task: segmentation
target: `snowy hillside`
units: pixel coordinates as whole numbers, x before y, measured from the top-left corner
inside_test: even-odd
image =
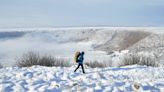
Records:
[[[164,62],[164,28],[146,28],[124,27],[91,27],[87,28],[38,28],[28,29],[24,28],[12,29],[0,29],[0,63],[5,67],[0,69],[0,92],[61,92],[68,92],[72,91],[75,92],[79,91],[90,92],[155,92],[164,92],[164,70],[163,66]],[[16,62],[17,58],[21,58],[22,54],[27,52],[32,51],[38,53],[42,55],[50,55],[54,57],[67,59],[66,62],[72,65],[69,67],[45,67],[41,66],[23,67],[22,68],[16,67],[12,67]],[[80,69],[75,73],[73,72],[76,66],[73,60],[74,54],[77,51],[85,51],[84,61],[86,74],[82,74]],[[106,68],[92,68],[87,66],[87,62],[92,62],[93,64],[97,61],[106,66]],[[149,64],[153,64],[149,66],[128,65],[132,60],[132,65],[135,60],[138,60],[142,65]],[[118,67],[127,57],[132,57],[132,58],[128,59],[128,64],[122,64],[129,66]],[[159,67],[151,67],[156,63]],[[133,55],[137,56],[133,62]]]
[[[28,68],[9,67],[9,68],[0,69],[0,92],[62,92],[78,92],[76,91],[92,92],[132,92],[130,91],[137,92],[163,92],[164,90],[164,68],[162,67],[153,67],[139,66],[133,65],[135,66],[129,66],[117,68],[116,67],[102,68],[101,69],[97,68],[93,69],[86,67],[85,66],[86,74],[82,74],[80,70],[75,73],[73,71],[75,68],[75,66],[70,67],[70,68],[50,67],[33,66]]]
[[[16,58],[20,57],[23,53],[30,51],[38,52],[42,54],[46,54],[51,55],[55,57],[67,58],[70,62],[73,60],[73,56],[76,51],[85,51],[86,53],[85,60],[88,61],[94,61],[96,60],[101,62],[104,61],[110,61],[112,60],[110,55],[106,55],[112,52],[123,50],[129,50],[134,52],[141,51],[145,51],[145,52],[149,51],[157,53],[154,55],[159,55],[158,58],[163,58],[164,55],[163,50],[164,50],[163,45],[163,30],[164,28],[142,27],[87,27],[82,28],[78,28],[26,28],[4,29],[0,29],[0,51],[1,49],[0,56],[0,63],[1,63],[5,66],[9,66],[14,65]]]

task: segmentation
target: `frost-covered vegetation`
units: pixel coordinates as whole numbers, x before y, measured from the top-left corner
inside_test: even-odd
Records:
[[[90,62],[86,61],[85,63],[86,65],[92,68],[102,68],[114,66],[120,66],[135,65],[139,65],[148,66],[157,67],[162,65],[155,56],[150,54],[146,55],[138,53],[124,53],[124,54],[120,52],[121,53],[114,53],[108,56],[112,58],[107,59],[109,60],[103,61],[105,60],[95,61],[88,61]]]
[[[111,59],[110,61],[106,62],[108,61],[90,61],[85,63],[85,65],[86,65],[92,68],[103,68],[112,66],[112,64]]]
[[[155,67],[159,66],[161,64],[156,60],[158,59],[154,56],[149,55],[145,55],[141,54],[141,55],[137,53],[133,54],[135,53],[129,53],[124,54],[126,53],[123,54],[119,56],[115,55],[111,55],[107,56],[112,58],[109,58],[109,59],[105,61],[106,60],[95,61],[97,60],[93,61],[89,61],[85,60],[84,63],[86,65],[92,68],[102,68],[114,66],[118,66],[135,65],[143,65]],[[51,67],[55,66],[58,67],[70,67],[74,65],[75,63],[75,62],[68,59],[60,58],[56,58],[50,55],[40,55],[39,53],[33,52],[28,52],[22,55],[22,57],[18,58],[17,59],[16,66],[21,67],[30,67],[34,65],[46,66]],[[119,58],[117,61],[115,61],[117,57],[118,58]],[[115,65],[113,64],[114,62],[115,64]],[[121,58],[119,57],[123,57]]]
[[[143,65],[155,67],[159,66],[159,63],[156,59],[156,58],[148,56],[141,55],[137,54],[130,54],[126,56],[125,56],[122,62],[120,62],[119,66],[133,65],[138,64],[139,65]]]
[[[54,66],[59,67],[57,66],[63,67],[67,67],[71,65],[68,63],[68,60],[59,58],[54,58],[53,56],[47,55],[43,55],[43,56],[38,53],[34,52],[29,52],[24,54],[23,55],[23,56],[17,59],[16,66],[21,67],[29,67],[35,65],[46,66],[50,67]]]

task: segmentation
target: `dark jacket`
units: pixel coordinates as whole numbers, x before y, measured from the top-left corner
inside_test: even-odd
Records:
[[[83,64],[84,56],[85,55],[81,54],[80,55],[78,58],[78,62],[79,64]]]

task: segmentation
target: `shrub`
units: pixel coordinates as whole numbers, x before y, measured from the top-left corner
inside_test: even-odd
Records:
[[[105,67],[104,64],[101,63],[97,61],[92,62],[90,61],[91,62],[86,62],[85,64],[90,67],[93,68],[99,67],[100,68]]]
[[[158,66],[158,62],[156,62],[155,58],[150,57],[146,56],[142,56],[137,54],[130,54],[132,55],[127,55],[129,56],[124,57],[123,61],[118,65],[121,66],[132,65],[136,64],[141,65],[143,65],[157,67]]]
[[[91,62],[87,62],[84,64],[92,68],[99,68],[110,67],[112,65],[110,61],[109,62],[105,61],[101,62],[95,61],[89,61]]]
[[[2,64],[0,64],[0,68],[3,68]]]
[[[21,58],[17,59],[16,66],[21,67],[29,67],[34,65],[47,66],[49,67],[54,66],[67,67],[71,65],[65,61],[67,60],[64,59],[56,58],[55,58],[49,55],[50,56],[46,55],[42,56],[37,53],[31,52],[30,52],[23,54],[23,56]]]
[[[40,58],[39,55],[33,52],[29,52],[24,54],[23,55],[21,58],[17,59],[16,65],[19,67],[29,67],[33,65],[37,65]]]

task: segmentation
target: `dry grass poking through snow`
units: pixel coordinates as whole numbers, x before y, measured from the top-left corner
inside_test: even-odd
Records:
[[[84,64],[92,68],[96,68],[97,67],[102,68],[106,66],[104,64],[97,61],[92,62],[90,61],[91,62],[87,62]]]
[[[136,64],[141,65],[151,66],[155,67],[159,66],[159,65],[155,58],[153,58],[149,56],[150,57],[146,56],[142,56],[137,54],[131,54],[129,55],[123,58],[125,59],[118,65],[121,66],[132,65]]]
[[[104,61],[100,62],[96,61],[91,61],[87,62],[84,64],[92,68],[100,68],[111,67],[112,66],[112,62],[110,61]]]
[[[56,58],[55,58],[52,56],[48,55],[44,55],[42,56],[37,53],[33,52],[29,52],[24,54],[23,55],[22,57],[17,59],[16,66],[21,67],[29,67],[35,65],[46,66],[50,67],[55,66],[59,67],[57,66],[64,67],[69,67],[70,65],[66,59]]]

